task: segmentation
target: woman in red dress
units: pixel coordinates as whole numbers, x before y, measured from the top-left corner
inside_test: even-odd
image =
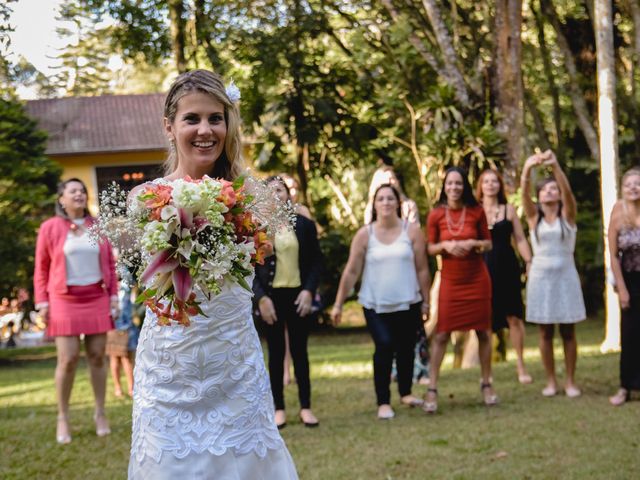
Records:
[[[483,261],[483,252],[490,250],[492,246],[491,238],[483,208],[475,198],[465,172],[456,166],[447,170],[438,205],[429,215],[427,222],[429,255],[442,255],[442,266],[438,308],[438,322],[432,344],[430,383],[423,408],[428,414],[437,411],[437,384],[441,365],[452,331],[462,331],[475,330],[478,338],[482,378],[481,389],[485,405],[495,405],[498,400],[491,383],[491,282],[488,271]]]

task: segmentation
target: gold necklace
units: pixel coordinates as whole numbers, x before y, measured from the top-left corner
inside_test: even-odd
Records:
[[[445,213],[446,223],[448,232],[453,236],[459,236],[462,231],[464,227],[464,223],[466,214],[466,206],[463,207],[462,211],[458,220],[454,222],[450,214],[450,209],[447,205]]]

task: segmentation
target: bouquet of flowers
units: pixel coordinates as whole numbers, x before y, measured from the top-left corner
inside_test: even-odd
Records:
[[[93,231],[95,237],[108,239],[118,250],[118,268],[134,271],[142,291],[135,302],[146,304],[157,316],[159,325],[171,325],[172,321],[185,326],[189,325],[191,316],[203,314],[196,299],[196,288],[206,295],[219,293],[224,282],[232,281],[251,291],[245,278],[250,275],[255,264],[262,263],[272,248],[268,238],[282,228],[291,228],[294,215],[291,205],[283,205],[269,186],[248,176],[238,178],[233,182],[205,177],[199,180],[183,179],[147,183],[129,196],[114,183],[111,188],[101,194],[101,211]]]

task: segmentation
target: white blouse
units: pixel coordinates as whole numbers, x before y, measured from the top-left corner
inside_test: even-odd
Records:
[[[84,286],[94,284],[100,282],[103,278],[100,266],[99,255],[99,246],[91,240],[88,234],[85,230],[80,230],[82,234],[78,235],[71,231],[68,234],[63,249],[66,260],[66,267],[67,285],[74,286]],[[84,219],[76,219],[72,220],[79,227],[84,223]]]

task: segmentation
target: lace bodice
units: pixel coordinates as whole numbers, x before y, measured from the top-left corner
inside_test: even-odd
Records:
[[[622,227],[618,234],[618,252],[621,259],[622,269],[627,272],[640,271],[640,227]]]
[[[560,218],[556,218],[554,222],[550,224],[543,219],[537,226],[537,236],[535,230],[531,232],[531,241],[534,258],[543,259],[541,258],[549,259],[553,258],[572,257],[575,249],[576,236],[577,228],[568,224]]]
[[[273,422],[273,404],[260,344],[251,315],[251,293],[236,284],[224,286],[222,293],[202,302],[201,307],[207,316],[195,316],[190,327],[175,326],[165,327],[157,325],[155,316],[149,310],[142,330],[136,359],[133,419],[132,458],[142,461],[146,455],[159,462],[163,455],[171,455],[181,459],[192,453],[209,452],[214,455],[223,455],[228,449],[239,455],[252,452],[263,458],[269,449],[283,448],[284,444]]]

